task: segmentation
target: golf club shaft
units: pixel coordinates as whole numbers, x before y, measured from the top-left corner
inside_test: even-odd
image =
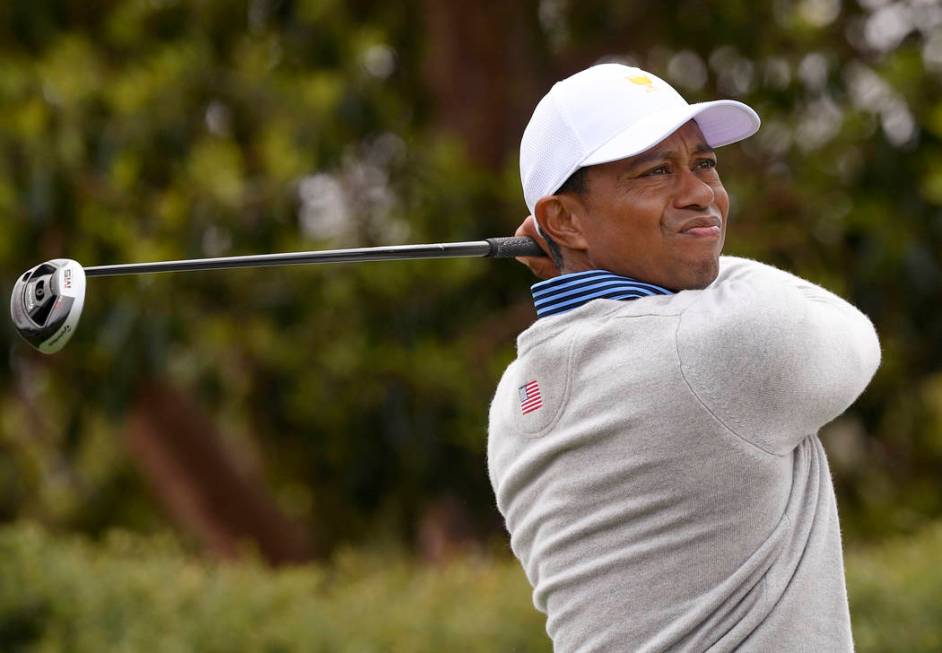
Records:
[[[224,257],[83,267],[86,277],[143,274],[164,272],[256,267],[324,263],[443,258],[478,257],[508,258],[522,256],[544,256],[542,249],[529,237],[491,238],[485,240],[450,243],[403,245],[395,246],[281,253],[257,255]]]

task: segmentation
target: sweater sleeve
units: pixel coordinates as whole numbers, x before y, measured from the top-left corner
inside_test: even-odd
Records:
[[[720,276],[691,303],[680,316],[676,337],[681,370],[690,389],[708,411],[730,431],[770,454],[783,455],[846,410],[866,387],[880,363],[880,346],[875,330],[869,319],[852,305],[824,289],[788,273],[754,261],[723,256]]]

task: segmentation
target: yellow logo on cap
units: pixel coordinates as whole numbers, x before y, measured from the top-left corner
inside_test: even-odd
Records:
[[[653,80],[649,77],[645,75],[631,75],[624,78],[634,84],[644,87],[649,92],[655,91]]]

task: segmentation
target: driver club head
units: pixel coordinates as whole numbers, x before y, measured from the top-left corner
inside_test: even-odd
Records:
[[[50,354],[62,349],[74,333],[83,308],[86,281],[83,267],[76,261],[69,259],[54,259],[36,266],[21,275],[15,284],[11,298],[11,315],[17,332],[33,346],[43,353]]]

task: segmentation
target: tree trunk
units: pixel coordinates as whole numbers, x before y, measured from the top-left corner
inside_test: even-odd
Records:
[[[523,128],[529,117],[533,102],[545,91],[534,74],[535,66],[532,43],[537,23],[537,2],[530,0],[511,2],[504,0],[483,0],[473,3],[450,0],[425,0],[426,25],[425,40],[427,50],[425,75],[435,103],[437,123],[456,133],[467,146],[469,155],[475,163],[496,170],[503,164],[506,153],[516,151]]]
[[[154,381],[143,385],[134,404],[128,423],[128,448],[134,462],[178,526],[195,537],[213,554],[226,558],[237,557],[244,543],[251,543],[268,562],[275,565],[301,562],[311,559],[315,554],[304,527],[283,515],[262,482],[249,476],[241,470],[211,421],[193,400],[183,392],[162,381]]]

